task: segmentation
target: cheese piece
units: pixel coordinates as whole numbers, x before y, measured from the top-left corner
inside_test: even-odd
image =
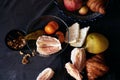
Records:
[[[82,47],[82,45],[83,45],[87,35],[88,31],[90,27],[88,26],[89,27],[85,27],[81,29],[80,28],[79,35],[79,39],[77,39],[77,41],[73,43],[70,43],[71,46],[76,47]]]
[[[79,28],[80,30],[79,25],[77,22],[73,24],[69,27],[69,33],[67,30],[66,35],[65,41],[68,43],[75,43],[79,37]],[[69,40],[68,41],[68,39],[69,39]]]

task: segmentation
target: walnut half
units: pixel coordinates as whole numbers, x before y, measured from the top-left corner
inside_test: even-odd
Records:
[[[27,64],[29,62],[28,59],[28,58],[32,56],[29,54],[28,54],[24,55],[24,57],[22,59],[22,64]]]

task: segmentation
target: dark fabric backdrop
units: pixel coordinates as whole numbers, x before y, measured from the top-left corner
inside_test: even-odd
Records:
[[[69,78],[71,77],[67,74],[65,74],[66,72],[64,69],[64,63],[68,61],[69,61],[70,53],[70,52],[72,49],[73,48],[69,47],[60,55],[57,55],[51,56],[47,58],[37,56],[30,58],[30,63],[26,65],[24,65],[21,63],[22,55],[21,57],[18,53],[18,51],[14,51],[8,48],[5,44],[5,37],[8,32],[13,29],[21,29],[25,31],[27,31],[28,26],[32,23],[31,22],[43,15],[49,15],[47,14],[54,15],[60,17],[69,25],[73,24],[75,22],[73,19],[73,21],[66,18],[60,13],[58,8],[54,3],[49,6],[46,11],[46,5],[52,0],[0,0],[0,80],[35,80],[38,75],[44,68],[49,67],[53,68],[53,69],[55,72],[55,74],[52,80],[74,80],[73,78]],[[109,5],[107,11],[106,15],[94,21],[86,22],[88,23],[84,23],[78,22],[80,23],[82,27],[87,26],[91,26],[90,31],[91,32],[99,32],[103,34],[107,37],[108,37],[110,44],[109,48],[106,52],[106,56],[105,54],[107,64],[110,68],[110,72],[98,80],[120,80],[119,76],[120,66],[120,52],[119,48],[120,44],[120,11],[120,1],[118,0],[111,0]]]

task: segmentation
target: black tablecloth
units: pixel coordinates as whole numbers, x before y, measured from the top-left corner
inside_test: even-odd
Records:
[[[30,58],[30,63],[25,65],[24,66],[21,62],[22,57],[19,53],[18,51],[14,51],[8,48],[5,44],[5,37],[8,32],[13,29],[21,29],[25,31],[27,31],[27,29],[31,22],[43,15],[54,15],[60,17],[69,25],[73,24],[76,21],[68,19],[62,15],[59,11],[58,7],[53,3],[47,8],[45,7],[52,1],[48,0],[0,0],[0,80],[35,80],[38,75],[41,71],[47,67],[51,67],[55,72],[55,74],[52,80],[75,80],[69,76],[69,75],[65,73],[64,63],[68,61],[69,61],[70,55],[70,53],[72,49],[71,47],[68,47],[64,52],[59,55],[56,55],[45,58],[43,57],[37,56]],[[79,22],[83,27],[88,25],[91,26],[90,31],[91,32],[98,32],[103,34],[107,37],[108,37],[110,45],[109,44],[109,48],[106,52],[106,60],[107,64],[110,68],[110,69],[109,73],[99,79],[102,80],[119,80],[120,62],[120,52],[119,48],[120,44],[120,29],[120,11],[119,13],[120,7],[120,1],[118,0],[111,0],[109,5],[107,11],[106,15],[94,21],[92,21],[84,23]]]

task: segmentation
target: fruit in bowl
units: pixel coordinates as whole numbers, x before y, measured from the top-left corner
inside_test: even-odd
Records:
[[[42,55],[46,56],[52,54],[53,54],[60,51],[62,49],[61,44],[59,40],[60,39],[58,39],[54,37],[48,36],[42,35],[44,36],[39,36],[36,42],[37,48],[37,52],[41,54]]]
[[[44,29],[47,34],[53,34],[59,27],[57,22],[55,21],[52,21],[48,22],[48,23],[45,27],[45,29]]]
[[[79,9],[78,13],[79,11],[79,14],[84,15],[86,15],[87,14],[89,10],[87,6],[83,6]]]
[[[65,8],[69,11],[75,11],[79,9],[82,5],[82,0],[65,0],[63,1],[64,3]]]

